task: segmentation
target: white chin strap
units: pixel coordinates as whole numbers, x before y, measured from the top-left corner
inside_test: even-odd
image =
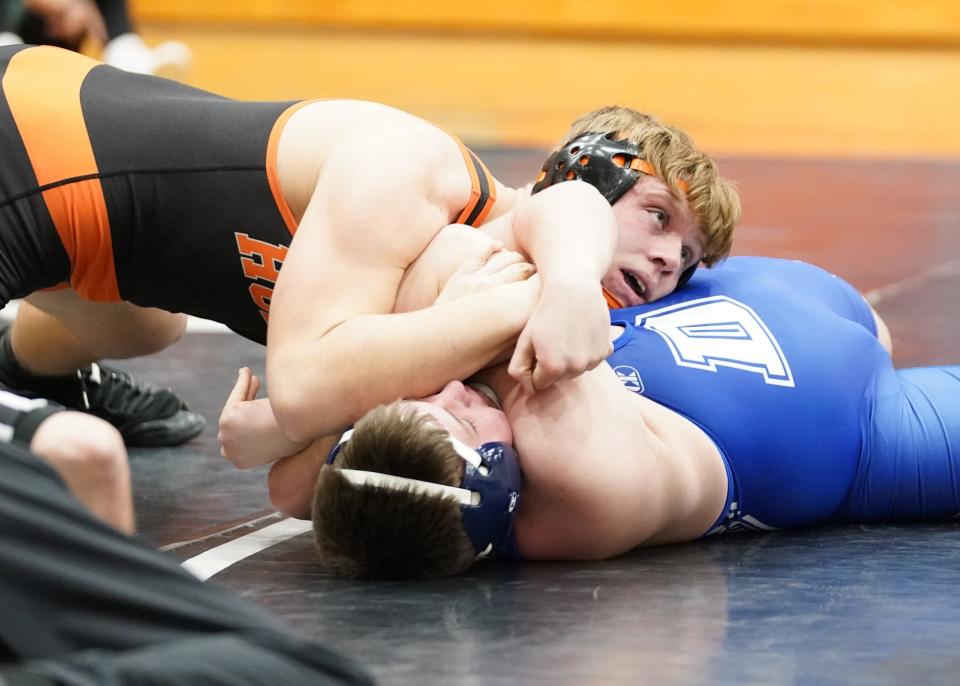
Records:
[[[461,506],[478,506],[482,500],[480,494],[466,489],[383,473],[361,470],[338,468],[339,472],[351,483],[358,486],[371,486],[393,490],[452,498]],[[459,456],[474,467],[483,475],[489,474],[489,469],[483,465],[479,453],[454,437],[449,436],[448,440]],[[352,438],[353,428],[343,433],[338,445],[341,445]]]

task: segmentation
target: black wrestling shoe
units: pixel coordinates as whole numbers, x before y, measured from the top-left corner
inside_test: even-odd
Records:
[[[106,420],[119,430],[126,444],[132,446],[176,446],[201,433],[207,423],[201,415],[189,411],[186,404],[171,390],[140,381],[128,373],[108,366],[95,363],[66,376],[41,376],[25,371],[13,355],[9,340],[9,327],[0,332],[0,384],[11,391],[29,397],[43,397],[72,409],[87,412]]]

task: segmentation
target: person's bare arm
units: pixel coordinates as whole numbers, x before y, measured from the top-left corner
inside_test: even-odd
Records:
[[[706,531],[722,508],[726,492],[726,476],[721,460],[703,433],[671,411],[626,390],[606,363],[574,379],[561,381],[549,389],[530,396],[515,389],[501,397],[511,422],[524,476],[524,487],[516,530],[519,549],[526,559],[604,559],[641,545],[693,539]]]
[[[601,280],[610,267],[617,240],[617,226],[611,206],[595,187],[581,182],[569,182],[555,185],[523,200],[513,214],[512,229],[518,248],[536,264],[543,286],[540,302],[520,337],[510,365],[510,374],[524,385],[528,392],[546,388],[560,378],[572,378],[602,362],[612,350],[607,339],[608,309],[601,289]],[[579,322],[577,327],[568,326],[571,321]]]
[[[259,380],[247,367],[239,371],[235,384],[226,401],[220,416],[218,438],[223,456],[241,469],[269,463],[302,451],[310,442],[293,442],[286,436],[277,422],[269,398],[255,399],[260,386]],[[501,286],[530,280],[536,270],[517,253],[499,250],[494,244],[472,232],[468,237],[479,239],[478,243],[483,249],[470,253],[436,294],[435,303],[459,301],[467,317],[480,317],[483,313],[469,309],[471,304],[482,304],[485,310],[491,302],[498,308],[509,308],[513,311],[526,306],[526,312],[531,311],[538,292],[538,282],[535,278],[523,287],[524,293],[517,295],[518,287],[505,291],[488,293]],[[506,345],[496,359],[508,358],[512,345]],[[493,300],[473,298],[463,301],[467,296],[483,293]],[[516,314],[522,319],[523,309]]]
[[[221,449],[221,455],[241,470],[273,462],[280,458],[297,453],[307,447],[307,443],[291,441],[281,430],[276,420],[268,398],[256,399],[260,386],[259,378],[247,367],[239,369],[237,380],[222,409],[218,425],[218,439]]]
[[[499,268],[489,272],[483,264],[476,264],[474,269],[455,276],[451,303],[459,306],[459,312],[469,320],[480,321],[486,311],[510,313],[521,323],[525,321],[534,307],[540,292],[538,277],[524,278],[529,272],[524,263],[507,258]],[[268,482],[271,501],[278,510],[294,517],[305,519],[310,518],[310,510],[317,477],[329,451],[339,437],[339,433],[334,437],[328,436],[315,441],[296,454],[277,460],[271,468]],[[512,341],[496,356],[498,360],[506,360],[512,347]],[[513,281],[516,277],[524,280]]]
[[[285,434],[296,442],[340,430],[372,406],[406,395],[425,395],[452,378],[466,376],[483,366],[518,334],[524,322],[485,302],[485,296],[475,296],[481,302],[473,316],[465,315],[460,302],[402,314],[391,314],[403,273],[434,236],[468,200],[470,184],[462,156],[452,137],[421,122],[392,130],[388,137],[364,132],[340,143],[329,156],[286,258],[271,303],[267,365],[274,413]]]
[[[446,295],[457,300],[468,315],[476,315],[480,300],[475,297],[467,299],[467,295],[485,294],[499,308],[510,308],[519,312],[529,314],[539,293],[539,283],[536,277],[517,282],[522,285],[523,293],[517,288],[506,291],[500,284],[504,281],[512,284],[516,278],[522,279],[530,273],[529,265],[507,256],[502,256],[506,258],[499,263],[473,264],[471,269],[454,275],[451,293],[441,293],[441,299]],[[324,464],[328,453],[340,437],[340,433],[315,441],[297,453],[278,460],[272,466],[269,475],[268,484],[271,501],[279,511],[296,518],[310,519],[312,500],[318,475]],[[500,357],[507,360],[509,348],[502,351]],[[259,465],[269,460],[260,460]]]
[[[310,519],[314,493],[319,472],[324,465],[328,453],[340,438],[340,434],[319,439],[308,446],[298,453],[279,460],[271,466],[268,478],[268,485],[271,502],[277,510],[289,516],[300,519]]]

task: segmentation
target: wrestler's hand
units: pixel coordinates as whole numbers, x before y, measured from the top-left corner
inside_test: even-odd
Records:
[[[573,282],[561,285],[555,282],[549,286],[544,285],[539,301],[529,321],[521,333],[508,368],[508,373],[521,384],[527,393],[545,389],[560,379],[573,378],[597,366],[612,353],[613,348],[609,338],[609,311],[599,283]]]
[[[483,291],[508,283],[525,280],[536,272],[536,268],[520,253],[504,250],[498,242],[490,242],[463,261],[443,287],[434,304],[438,304]]]
[[[221,445],[221,455],[233,463],[237,468],[244,469],[269,463],[302,450],[307,443],[291,441],[281,430],[276,421],[268,399],[255,399],[260,387],[259,378],[246,367],[239,370],[238,379],[227,399],[220,417],[218,439]]]
[[[103,17],[93,0],[27,0],[23,3],[27,9],[44,20],[44,30],[49,38],[68,43],[78,43],[87,38],[93,40],[102,45],[107,42],[108,36]]]

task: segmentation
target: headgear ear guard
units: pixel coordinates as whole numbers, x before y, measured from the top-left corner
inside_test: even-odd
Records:
[[[626,139],[618,139],[614,133],[587,132],[576,137],[565,146],[551,154],[544,163],[531,192],[536,193],[559,182],[571,180],[581,180],[595,187],[612,205],[630,189],[643,174],[656,176],[654,169],[643,157],[643,153],[637,145]],[[685,284],[697,268],[695,263],[683,272],[678,280],[677,289]],[[687,182],[680,180],[678,185],[685,193],[688,189]]]
[[[448,439],[456,452],[466,462],[460,488],[377,472],[339,468],[339,472],[354,485],[364,485],[454,498],[460,506],[463,525],[477,555],[482,557],[499,550],[508,549],[519,503],[522,478],[517,454],[510,444],[499,442],[488,442],[475,450],[450,435]],[[354,429],[348,429],[328,455],[326,463],[331,466],[344,444],[350,440]]]

